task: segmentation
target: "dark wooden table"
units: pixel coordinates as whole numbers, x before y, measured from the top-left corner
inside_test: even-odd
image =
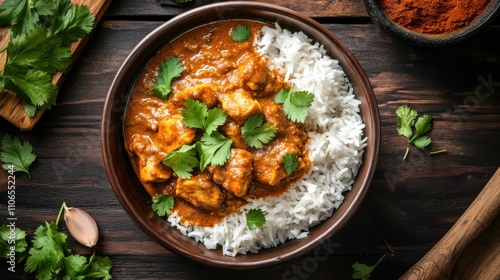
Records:
[[[98,254],[109,256],[113,263],[112,275],[119,279],[351,279],[353,262],[373,264],[385,253],[386,257],[374,273],[372,279],[396,279],[421,258],[450,228],[475,198],[500,164],[500,27],[497,23],[473,39],[455,46],[440,48],[424,48],[405,45],[382,32],[368,19],[361,0],[329,1],[274,1],[285,6],[305,13],[323,24],[343,41],[359,61],[372,83],[380,111],[382,131],[380,158],[370,190],[360,209],[342,230],[322,245],[333,252],[327,259],[311,253],[275,266],[247,271],[235,271],[204,266],[166,250],[140,231],[119,204],[109,183],[103,164],[100,142],[100,126],[104,100],[115,73],[133,47],[148,33],[175,15],[209,1],[199,1],[184,7],[162,6],[155,0],[113,1],[76,62],[60,91],[56,106],[45,113],[33,130],[22,132],[4,120],[0,120],[0,138],[6,133],[31,142],[38,157],[31,169],[32,179],[17,172],[16,205],[17,226],[27,231],[30,240],[36,227],[44,222],[54,220],[63,201],[72,206],[85,209],[94,216],[100,226],[100,239],[96,250]],[[413,148],[407,160],[401,159],[408,142],[396,133],[395,111],[401,104],[408,104],[421,113],[434,116],[434,128],[430,135],[433,140],[433,149],[448,149],[447,153],[430,156]],[[0,222],[7,223],[7,173],[2,170],[0,174]],[[8,272],[6,262],[0,263],[0,279],[30,279],[33,275],[26,275],[19,266],[14,273]],[[77,244],[69,237],[70,247],[77,253],[90,255],[91,251]]]

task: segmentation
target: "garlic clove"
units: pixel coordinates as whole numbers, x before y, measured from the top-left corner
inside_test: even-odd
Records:
[[[64,204],[64,219],[68,230],[71,235],[75,240],[81,244],[90,248],[96,245],[99,235],[97,224],[93,218],[85,211],[78,208],[68,207]]]

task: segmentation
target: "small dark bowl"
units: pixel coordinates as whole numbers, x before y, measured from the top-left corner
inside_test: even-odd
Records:
[[[207,265],[237,269],[253,268],[270,265],[285,261],[304,253],[318,245],[337,232],[344,226],[360,205],[367,191],[374,172],[378,156],[380,137],[380,124],[377,104],[369,81],[358,62],[340,40],[324,27],[306,16],[288,9],[268,4],[248,2],[223,2],[194,9],[176,17],[162,25],[148,35],[134,48],[117,73],[108,93],[103,113],[101,137],[104,163],[110,182],[118,199],[131,218],[135,221],[139,228],[164,247],[181,255]],[[137,75],[148,61],[164,46],[179,35],[195,27],[223,19],[250,19],[268,22],[277,22],[283,27],[292,30],[300,30],[324,45],[329,54],[339,61],[353,86],[357,98],[362,102],[360,106],[362,118],[366,126],[364,132],[368,139],[362,164],[351,190],[347,193],[343,204],[334,212],[333,216],[311,229],[308,237],[300,240],[291,240],[274,248],[263,250],[255,254],[239,255],[235,257],[224,256],[220,250],[208,250],[200,243],[183,235],[151,210],[151,199],[139,181],[135,174],[124,146],[123,127],[124,112],[131,87]]]
[[[372,21],[387,33],[410,44],[419,46],[436,47],[451,45],[456,44],[472,37],[483,31],[493,22],[500,11],[500,0],[492,0],[481,14],[476,17],[469,25],[455,31],[443,34],[424,34],[404,27],[396,23],[388,17],[384,10],[379,6],[379,0],[364,0],[364,4],[367,12]]]

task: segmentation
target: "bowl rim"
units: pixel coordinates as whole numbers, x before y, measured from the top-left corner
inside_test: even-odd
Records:
[[[407,42],[413,45],[428,47],[437,47],[457,44],[462,41],[466,40],[485,30],[497,17],[500,12],[500,0],[491,0],[490,2],[483,12],[478,16],[467,26],[451,32],[442,34],[426,34],[420,33],[400,25],[387,16],[386,12],[379,6],[379,0],[363,0],[367,12],[372,21],[389,34],[397,38]]]
[[[101,144],[104,164],[108,178],[119,202],[130,217],[142,231],[164,247],[178,254],[204,264],[211,266],[235,269],[245,269],[268,266],[286,261],[303,254],[320,244],[340,230],[354,214],[367,194],[377,164],[380,144],[380,119],[375,95],[367,76],[356,59],[343,43],[325,27],[312,19],[296,11],[278,5],[256,2],[229,1],[201,6],[183,13],[162,24],[147,35],[134,47],[118,70],[109,89],[104,106],[101,128]],[[123,96],[121,82],[127,79],[134,64],[138,61],[154,54],[146,55],[142,52],[150,47],[175,26],[187,23],[203,13],[217,14],[221,20],[226,19],[254,19],[266,21],[262,18],[272,18],[276,16],[281,20],[285,19],[295,23],[302,24],[310,31],[314,31],[316,36],[321,35],[324,40],[330,40],[342,57],[337,59],[351,64],[353,68],[349,68],[350,74],[346,72],[345,65],[341,65],[349,79],[354,78],[364,100],[362,105],[367,111],[362,113],[365,125],[365,137],[371,136],[368,140],[369,146],[365,147],[363,161],[352,189],[347,195],[345,200],[332,216],[310,230],[306,241],[300,240],[289,240],[275,248],[265,249],[256,254],[239,255],[235,257],[223,256],[219,249],[209,251],[202,243],[197,243],[194,239],[190,238],[197,248],[173,246],[172,237],[168,235],[159,236],[153,225],[158,225],[159,221],[174,230],[168,223],[159,217],[150,209],[152,216],[147,216],[148,220],[139,219],[144,213],[133,207],[134,202],[127,198],[131,195],[120,184],[122,177],[115,169],[117,165],[124,165],[114,159],[113,155],[116,151],[123,152],[123,147],[113,147],[111,141],[122,137],[119,125],[111,123],[111,118],[123,118],[120,112],[125,110],[126,103],[116,97]],[[134,76],[140,72],[147,61],[142,61]],[[250,13],[252,17],[243,17],[242,11]],[[173,34],[168,41],[175,39],[179,34]],[[314,231],[316,227],[322,228],[322,232]],[[286,246],[286,252],[282,253],[280,249]],[[218,253],[220,257],[214,257],[214,252]],[[196,250],[198,254],[193,254],[191,250]],[[364,176],[360,177],[361,171]]]

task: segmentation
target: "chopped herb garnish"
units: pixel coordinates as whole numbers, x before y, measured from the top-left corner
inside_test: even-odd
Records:
[[[172,169],[179,177],[183,179],[187,179],[191,177],[191,173],[196,166],[198,165],[199,161],[197,157],[197,152],[194,145],[188,146],[190,145],[183,145],[179,150],[172,152],[168,153],[166,157],[163,160],[163,164],[172,168]]]
[[[200,157],[200,170],[202,171],[209,165],[224,165],[231,156],[231,150],[232,140],[217,132],[213,132],[211,135],[204,134],[201,139],[196,145],[196,148]]]
[[[275,96],[274,100],[278,103],[283,105],[285,113],[290,120],[294,122],[304,122],[307,115],[307,107],[311,106],[314,99],[314,95],[306,91],[280,90]]]
[[[371,274],[378,264],[384,259],[385,255],[383,255],[377,262],[376,264],[372,266],[368,266],[365,264],[356,262],[352,265],[353,271],[352,279],[370,280]]]
[[[172,195],[165,196],[160,194],[153,197],[152,202],[153,202],[152,206],[152,210],[160,216],[164,216],[170,214],[174,206],[174,199]]]
[[[274,138],[276,134],[276,130],[270,125],[266,123],[263,123],[263,116],[259,114],[249,117],[245,122],[241,130],[242,137],[249,146],[255,148],[262,148],[263,144],[267,144]]]
[[[182,63],[178,57],[169,56],[166,60],[160,63],[160,69],[157,76],[157,83],[152,89],[153,94],[158,97],[165,100],[171,92],[171,83],[174,78],[180,77],[183,71],[184,71],[184,67]]]
[[[294,154],[288,153],[284,156],[283,157],[283,163],[285,167],[286,173],[289,175],[293,173],[298,167],[298,156]]]
[[[0,160],[3,162],[2,167],[6,170],[12,170],[24,172],[28,174],[29,178],[32,178],[29,169],[30,165],[35,161],[36,157],[32,152],[33,147],[28,141],[22,142],[16,137],[12,137],[8,134],[5,134],[2,140],[2,152],[0,152]]]
[[[247,26],[242,24],[238,24],[232,31],[231,34],[231,38],[236,42],[243,42],[247,40],[248,40],[251,35],[251,29]]]
[[[184,126],[185,125],[192,128],[198,128],[203,130],[206,134],[210,134],[216,130],[219,126],[224,124],[228,115],[220,108],[214,108],[209,111],[205,104],[198,101],[192,98],[185,101],[185,108],[182,112]]]
[[[265,217],[268,213],[260,209],[251,209],[246,213],[247,227],[249,230],[253,230],[264,225],[266,223],[266,219]]]
[[[430,145],[432,141],[430,137],[424,135],[432,129],[432,117],[429,115],[424,115],[417,118],[418,112],[412,109],[406,104],[399,107],[396,111],[397,116],[396,121],[398,126],[397,131],[399,135],[404,136],[408,139],[408,142],[412,144],[419,149],[423,149],[429,145]],[[435,154],[439,153],[446,152],[446,150],[440,150],[438,151],[432,152],[429,154]],[[405,160],[409,152],[409,148],[407,148],[403,157]]]

